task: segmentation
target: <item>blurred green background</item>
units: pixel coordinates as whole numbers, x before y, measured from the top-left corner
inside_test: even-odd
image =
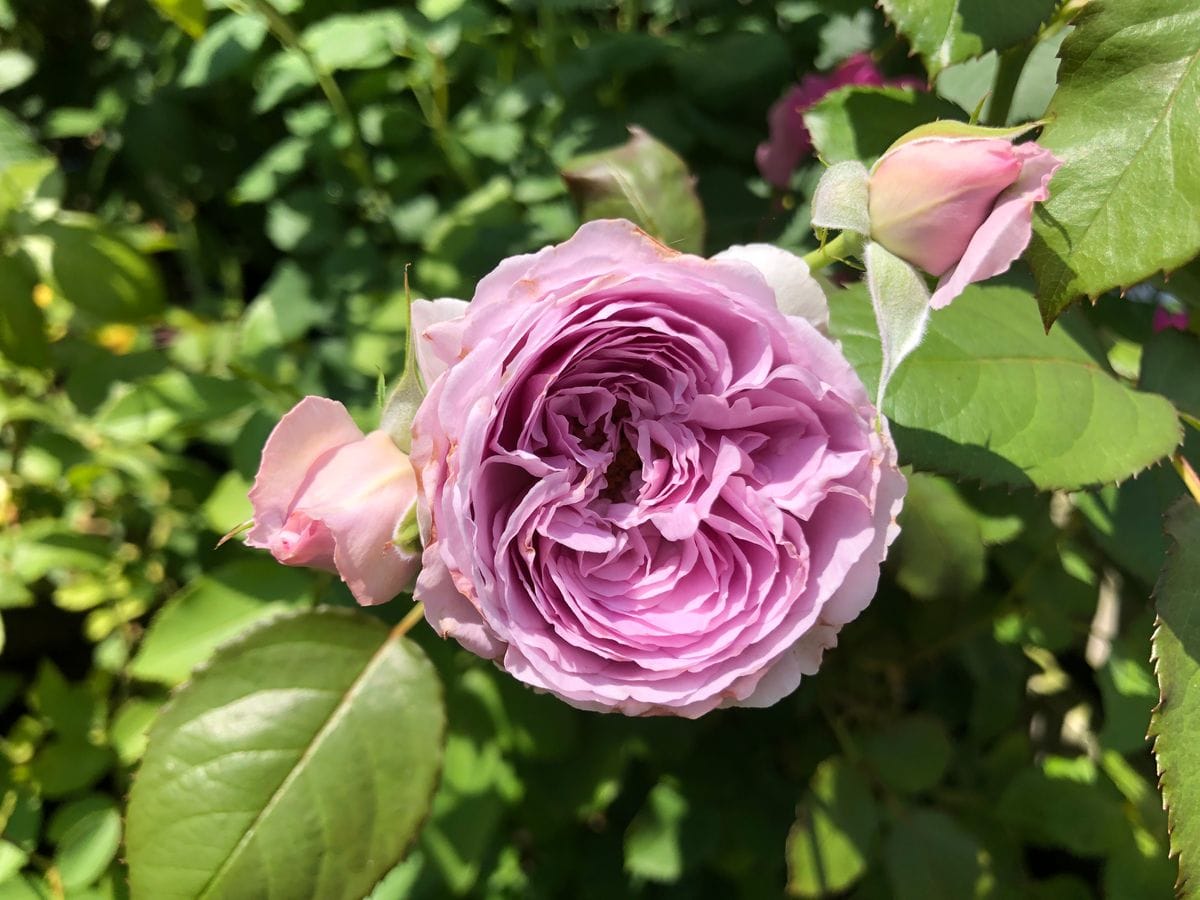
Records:
[[[374,427],[380,383],[401,371],[406,330],[404,268],[419,296],[469,296],[476,280],[504,257],[567,238],[580,223],[559,171],[577,156],[625,142],[629,125],[640,125],[688,161],[707,217],[706,252],[754,239],[811,249],[806,198],[821,169],[813,160],[775,197],[753,166],[769,106],[799,76],[869,49],[887,75],[924,74],[872,5],[848,0],[419,0],[415,5],[347,0],[276,0],[272,17],[257,3],[124,0],[0,0],[0,355],[0,898],[126,896],[121,811],[153,717],[167,695],[226,638],[282,609],[353,602],[335,577],[285,567],[219,537],[250,514],[246,496],[265,436],[284,411],[309,392],[343,400],[365,428]],[[1156,469],[1123,487],[1076,495],[988,490],[917,474],[879,596],[815,677],[774,709],[722,711],[695,723],[583,714],[525,688],[421,628],[414,633],[444,676],[450,726],[442,785],[419,843],[373,897],[764,897],[947,898],[1168,898],[1175,875],[1145,730],[1157,693],[1149,662],[1150,589],[1165,551],[1156,517],[1180,489],[1173,472]],[[994,86],[996,53],[942,72],[935,93],[912,100],[913,125],[940,109],[966,118]],[[1106,300],[1092,313],[1119,371],[1137,373],[1136,343],[1149,337],[1151,307]],[[1039,116],[1053,88],[1055,45],[1037,44],[1007,116]],[[410,606],[403,599],[373,612],[395,622]]]

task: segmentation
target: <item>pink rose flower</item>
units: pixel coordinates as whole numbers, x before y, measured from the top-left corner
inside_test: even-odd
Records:
[[[267,549],[284,565],[313,567],[338,573],[362,606],[387,602],[411,584],[419,563],[418,554],[402,552],[393,542],[397,529],[415,502],[416,480],[410,461],[385,432],[374,431],[364,436],[340,402],[310,395],[299,402],[275,427],[264,446],[260,467],[249,495],[254,511],[254,526],[245,539],[248,546]]]
[[[1170,329],[1187,331],[1189,327],[1189,316],[1187,311],[1174,312],[1162,306],[1158,306],[1155,310],[1153,315],[1152,326],[1155,333]]]
[[[412,460],[419,479],[418,517],[426,549],[415,593],[435,629],[529,684],[585,709],[694,717],[721,706],[767,706],[791,692],[871,600],[906,488],[890,438],[855,371],[823,332],[827,314],[823,293],[800,258],[765,244],[733,248],[709,260],[672,251],[624,220],[587,223],[566,243],[505,261],[481,281],[471,304],[444,300],[413,305],[417,352],[430,390],[413,420]]]
[[[870,237],[893,254],[941,279],[929,303],[934,310],[946,306],[970,284],[1005,272],[1029,245],[1033,204],[1048,199],[1050,180],[1062,162],[1034,142],[1015,145],[1005,138],[947,137],[923,137],[896,143],[872,168],[868,183]]]
[[[849,57],[830,73],[811,73],[806,75],[770,108],[768,115],[769,139],[756,149],[756,163],[763,178],[773,186],[782,189],[788,186],[793,171],[812,150],[810,135],[804,123],[803,114],[831,91],[850,85],[912,87],[920,89],[925,85],[918,79],[910,76],[886,80],[867,53],[858,53]]]

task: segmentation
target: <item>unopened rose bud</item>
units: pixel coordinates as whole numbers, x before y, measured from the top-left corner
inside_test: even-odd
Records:
[[[899,141],[873,167],[868,184],[870,237],[891,253],[941,279],[930,303],[934,309],[948,305],[968,284],[1005,272],[1030,241],[1033,205],[1048,198],[1048,183],[1061,161],[1035,143],[1013,145],[1008,139],[946,136]]]
[[[386,602],[411,585],[419,565],[419,554],[401,549],[393,542],[398,528],[416,500],[416,478],[408,458],[385,432],[374,431],[364,436],[340,402],[318,397],[306,397],[282,418],[265,445],[259,470],[249,496],[254,509],[254,526],[246,538],[247,546],[268,549],[281,564],[326,569],[338,573],[362,606]]]

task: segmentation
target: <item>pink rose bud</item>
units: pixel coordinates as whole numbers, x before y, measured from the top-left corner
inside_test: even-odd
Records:
[[[769,140],[759,145],[756,152],[756,163],[763,178],[773,186],[782,189],[787,187],[793,171],[812,150],[810,135],[804,123],[803,114],[833,90],[854,85],[877,87],[887,86],[923,88],[923,82],[910,76],[886,80],[867,53],[858,53],[849,57],[830,73],[811,73],[805,76],[771,107],[768,114]]]
[[[245,539],[248,546],[267,549],[284,565],[313,567],[338,573],[361,606],[386,602],[411,585],[419,565],[419,554],[402,551],[394,542],[395,534],[416,500],[416,478],[408,458],[382,430],[364,436],[340,402],[310,395],[299,402],[275,427],[264,446],[260,467],[249,495],[254,511],[254,526]]]
[[[1048,182],[1061,163],[1053,154],[1034,143],[1015,145],[1003,137],[941,137],[904,138],[883,155],[871,172],[868,185],[870,237],[893,254],[941,279],[930,304],[935,309],[945,306],[969,284],[1003,273],[1022,253],[1030,240],[1033,205],[1049,198]]]

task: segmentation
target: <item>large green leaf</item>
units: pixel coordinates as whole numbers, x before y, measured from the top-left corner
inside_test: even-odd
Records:
[[[173,685],[182,682],[196,665],[209,657],[216,647],[254,624],[311,602],[311,577],[305,572],[280,565],[264,554],[232,562],[209,571],[170,598],[156,614],[129,668],[129,674],[136,678]]]
[[[855,883],[865,871],[877,838],[879,816],[874,798],[864,777],[837,757],[823,762],[813,775],[808,793],[798,810],[797,819],[787,838],[786,853],[789,873],[787,889],[791,895],[807,898],[819,898],[841,893]]]
[[[1018,43],[1034,34],[1056,5],[1055,0],[1008,0],[1002,3],[995,0],[880,0],[879,4],[900,33],[907,38],[915,51],[920,54],[931,77],[947,66],[981,54],[989,49],[1001,49]]]
[[[1108,372],[1066,328],[1045,333],[1029,294],[1016,288],[972,286],[950,306],[933,314],[923,344],[902,364],[891,383],[884,406],[904,461],[921,469],[997,484],[1054,489],[1069,489],[1128,478],[1170,453],[1182,437],[1174,408],[1162,397],[1128,388]],[[842,341],[844,351],[871,390],[878,377],[881,356],[872,312],[864,289],[858,286],[832,297],[832,329]]]
[[[1049,123],[1039,141],[1065,162],[1051,182],[1051,198],[1038,210],[1028,258],[1037,279],[1043,318],[1048,325],[1079,295],[1094,297],[1111,288],[1131,285],[1162,269],[1171,271],[1200,252],[1200,173],[1195,164],[1195,148],[1200,145],[1200,1],[1187,0],[1098,0],[1084,7],[1074,32],[1063,42],[1059,87],[1048,110]]]
[[[685,163],[675,152],[643,130],[635,127],[628,142],[618,147],[574,159],[564,167],[562,174],[585,220],[608,218],[627,218],[673,249],[695,253],[702,252],[705,231],[704,216],[694,185],[694,180]]]
[[[178,898],[362,898],[402,856],[426,814],[440,765],[444,715],[441,687],[431,664],[417,646],[363,613],[325,609],[277,620],[229,644],[169,702],[150,734],[148,749],[130,795],[127,848],[132,895],[159,900]]]
[[[1200,897],[1200,820],[1194,813],[1200,806],[1200,742],[1197,729],[1200,722],[1200,592],[1200,506],[1190,497],[1181,500],[1168,514],[1166,528],[1171,544],[1155,593],[1158,621],[1153,640],[1153,653],[1161,700],[1150,723],[1164,801],[1168,809],[1171,854],[1179,857],[1179,880],[1184,898]]]

